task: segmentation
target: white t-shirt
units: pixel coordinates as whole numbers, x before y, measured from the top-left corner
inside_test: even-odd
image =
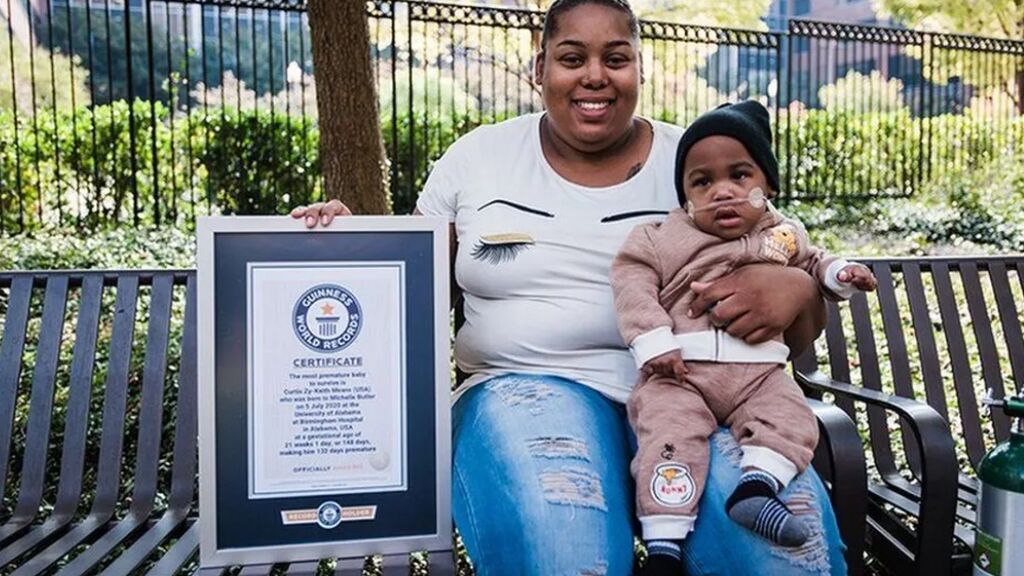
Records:
[[[679,206],[674,186],[674,154],[683,129],[651,120],[655,135],[649,156],[641,171],[624,183],[604,188],[589,188],[572,183],[555,173],[542,154],[539,125],[542,112],[478,128],[456,141],[436,163],[416,204],[423,214],[445,216],[454,224],[460,246],[455,261],[456,280],[464,293],[465,322],[456,337],[456,358],[459,368],[471,375],[460,391],[491,377],[507,373],[549,374],[580,382],[619,402],[625,401],[637,378],[637,368],[618,331],[609,276],[611,261],[634,226],[664,218],[665,212]]]

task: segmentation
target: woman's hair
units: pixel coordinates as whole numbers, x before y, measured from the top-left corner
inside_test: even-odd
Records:
[[[555,0],[548,9],[545,15],[541,43],[541,51],[546,50],[548,40],[558,31],[558,20],[561,15],[579,6],[592,4],[611,8],[626,14],[629,20],[629,28],[634,39],[639,39],[639,25],[638,20],[630,5],[628,0]]]

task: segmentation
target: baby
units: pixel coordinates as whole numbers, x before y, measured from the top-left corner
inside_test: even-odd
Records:
[[[778,497],[778,492],[809,465],[817,441],[818,425],[797,384],[783,371],[790,351],[780,338],[760,344],[750,344],[711,324],[708,314],[689,316],[693,282],[710,282],[746,264],[767,263],[798,267],[813,275],[829,298],[847,298],[857,290],[873,290],[877,282],[867,267],[830,256],[810,245],[802,225],[779,214],[767,199],[779,186],[777,161],[773,154],[768,111],[755,101],[724,105],[699,117],[687,130],[678,145],[675,177],[681,208],[672,211],[663,222],[638,226],[628,238],[612,265],[611,278],[621,332],[642,372],[626,407],[640,447],[631,467],[636,482],[638,514],[649,555],[644,575],[682,573],[680,544],[694,526],[709,460],[708,439],[720,424],[728,426],[742,448],[742,477],[726,504],[729,517],[778,545],[799,546],[808,539],[808,530]]]

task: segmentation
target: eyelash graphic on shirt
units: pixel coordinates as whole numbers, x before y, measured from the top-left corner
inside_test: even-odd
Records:
[[[512,261],[522,252],[534,244],[534,240],[531,236],[521,233],[507,233],[494,235],[482,236],[475,246],[471,254],[474,259],[494,265]]]
[[[668,214],[668,211],[660,210],[645,210],[641,211],[636,211],[628,212],[607,216],[601,219],[601,223],[610,223],[624,220],[634,218],[650,216],[663,216]]]
[[[479,212],[493,205],[503,205],[528,213],[548,218],[554,218],[554,215],[548,212],[533,208],[506,200],[502,199],[495,199],[480,206],[477,211]]]

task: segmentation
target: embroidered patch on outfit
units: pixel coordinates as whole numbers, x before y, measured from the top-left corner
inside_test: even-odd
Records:
[[[688,466],[674,462],[666,462],[657,466],[650,485],[651,494],[655,501],[667,507],[684,507],[693,500],[695,493],[695,484]]]
[[[769,229],[767,234],[763,236],[764,242],[762,248],[762,255],[767,259],[784,265],[788,263],[791,257],[796,254],[797,248],[797,233],[795,228],[789,224],[782,224],[773,228]]]
[[[481,236],[471,254],[475,259],[488,262],[494,265],[514,260],[517,255],[536,242],[530,235],[522,233],[504,233],[492,235]]]

